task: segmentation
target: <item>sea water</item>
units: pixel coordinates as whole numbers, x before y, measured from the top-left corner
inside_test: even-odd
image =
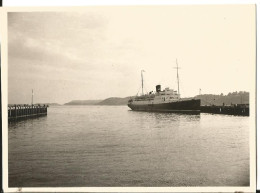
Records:
[[[8,127],[8,155],[9,187],[99,187],[103,186],[130,187],[154,187],[203,186],[249,186],[249,117],[207,114],[191,115],[168,113],[137,112],[131,110],[126,106],[53,106],[48,108],[47,116],[10,123]]]

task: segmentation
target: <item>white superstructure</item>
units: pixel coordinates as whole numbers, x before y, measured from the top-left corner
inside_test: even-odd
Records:
[[[156,87],[156,93],[149,92],[151,93],[143,95],[142,96],[138,96],[133,99],[132,100],[132,104],[157,104],[173,102],[181,100],[180,99],[180,95],[177,93],[178,92],[172,89],[169,89],[169,87],[165,88],[165,90],[161,91],[160,87],[162,86],[158,85]]]

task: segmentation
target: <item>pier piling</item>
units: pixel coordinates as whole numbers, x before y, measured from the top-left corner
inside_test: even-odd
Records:
[[[8,108],[8,121],[14,121],[20,119],[36,117],[40,116],[47,115],[47,105],[28,105],[24,104],[26,105],[9,105]]]

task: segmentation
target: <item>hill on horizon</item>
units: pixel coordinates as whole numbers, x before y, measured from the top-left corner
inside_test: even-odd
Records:
[[[222,92],[220,95],[212,94],[206,94],[198,95],[194,97],[190,97],[184,98],[182,99],[190,99],[194,98],[197,99],[201,99],[201,105],[223,105],[223,102],[225,105],[238,104],[249,104],[249,92],[241,91],[240,92],[236,92],[228,93],[227,95],[223,95]],[[122,98],[118,97],[112,97],[102,100],[74,100],[63,105],[127,105],[128,101],[131,97],[127,97]]]
[[[103,100],[73,100],[69,102],[64,104],[65,105],[94,105],[102,101]]]
[[[249,104],[249,92],[241,91],[240,92],[236,92],[228,93],[227,95],[223,95],[222,92],[220,95],[208,94],[198,95],[193,98],[197,99],[201,99],[201,105],[215,105],[219,106],[225,104],[223,105],[241,104]]]
[[[130,97],[121,98],[119,97],[112,97],[108,98],[96,104],[99,105],[127,105],[128,101],[130,98]]]
[[[102,100],[73,100],[69,102],[64,104],[65,105],[127,105],[128,101],[131,97],[119,98],[121,97],[112,97]]]

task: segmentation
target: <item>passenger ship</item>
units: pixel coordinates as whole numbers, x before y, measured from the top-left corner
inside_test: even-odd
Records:
[[[140,96],[136,96],[135,98],[131,98],[128,102],[128,107],[135,111],[167,112],[186,113],[190,113],[194,114],[200,113],[200,106],[201,102],[200,99],[180,99],[179,86],[178,65],[177,63],[177,71],[178,89],[178,93],[177,91],[172,89],[166,88],[163,90],[161,90],[161,85],[157,85],[156,87],[156,91],[155,93],[151,92],[148,94],[143,94]],[[143,70],[141,71],[142,83],[142,94],[143,92]]]

